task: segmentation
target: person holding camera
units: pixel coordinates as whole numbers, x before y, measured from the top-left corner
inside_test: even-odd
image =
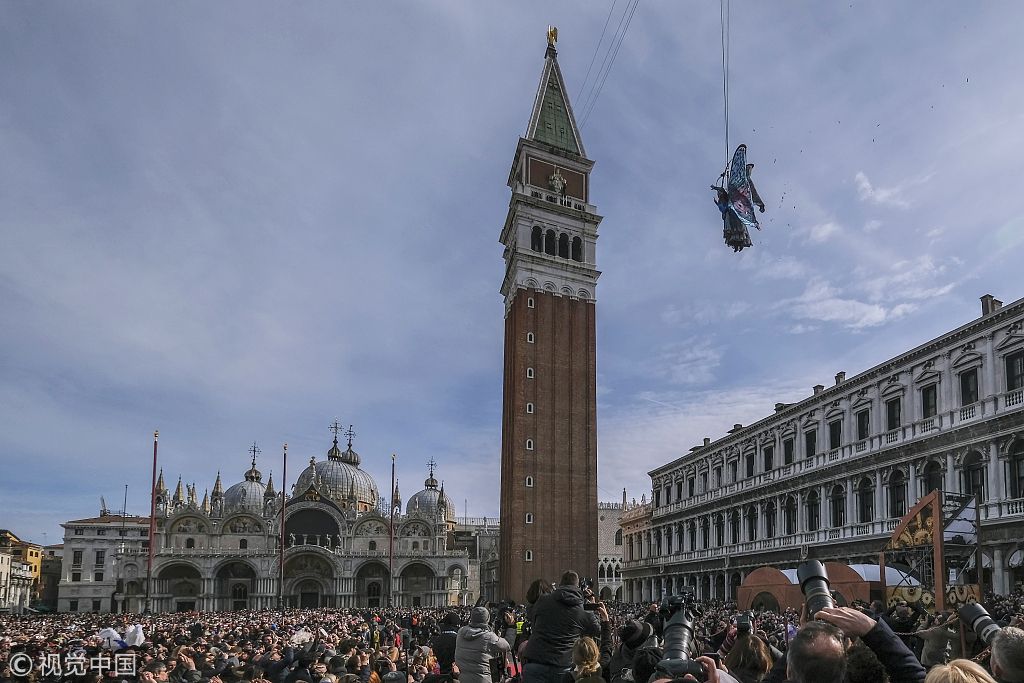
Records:
[[[532,625],[531,637],[527,642],[522,655],[523,683],[560,683],[563,674],[570,667],[572,648],[578,638],[583,635],[595,638],[601,635],[601,624],[594,612],[584,609],[585,598],[580,585],[579,576],[574,570],[563,573],[560,584],[554,591],[541,596],[529,607],[528,615]]]
[[[494,633],[489,624],[490,615],[486,607],[473,607],[471,615],[470,623],[460,629],[457,635],[455,654],[455,663],[458,667],[460,683],[492,683],[491,667],[492,659],[500,658],[503,665],[505,655],[510,649],[509,643],[503,638]]]
[[[785,680],[791,683],[817,683],[823,681],[841,681],[846,677],[848,638],[859,638],[876,655],[888,674],[890,683],[923,683],[927,672],[911,651],[881,619],[877,621],[867,614],[848,607],[825,607],[810,615],[818,620],[804,624],[791,641],[787,653],[777,661],[764,683],[781,683]]]

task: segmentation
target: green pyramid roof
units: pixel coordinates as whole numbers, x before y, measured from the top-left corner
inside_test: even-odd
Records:
[[[548,48],[540,85],[530,122],[527,138],[575,154],[585,155],[578,134],[578,130],[567,95],[553,48]]]

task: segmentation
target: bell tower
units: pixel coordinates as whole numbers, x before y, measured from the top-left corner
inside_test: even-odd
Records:
[[[590,201],[589,175],[594,163],[587,158],[557,60],[555,29],[550,28],[541,77],[525,137],[519,139],[508,180],[512,194],[500,241],[504,246],[505,275],[501,288],[505,306],[505,330],[500,518],[499,598],[522,601],[532,580],[556,581],[565,570],[573,570],[590,577],[597,568],[597,520],[596,343],[595,325],[597,228],[602,219]]]

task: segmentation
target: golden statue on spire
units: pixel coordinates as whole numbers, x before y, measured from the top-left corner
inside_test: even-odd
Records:
[[[547,31],[547,39],[549,47],[555,47],[558,37],[558,31],[557,27],[549,25]]]

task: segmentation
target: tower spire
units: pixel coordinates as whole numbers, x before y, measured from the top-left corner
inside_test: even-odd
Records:
[[[544,65],[526,135],[526,139],[538,142],[561,151],[585,157],[586,155],[558,63],[555,45],[557,38],[557,27],[549,26]]]

